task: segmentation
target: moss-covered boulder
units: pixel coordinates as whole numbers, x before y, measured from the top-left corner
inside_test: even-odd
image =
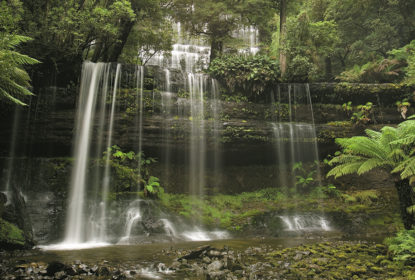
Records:
[[[4,220],[0,218],[0,247],[7,250],[10,249],[21,249],[26,247],[26,241],[22,230],[20,229],[15,225]]]

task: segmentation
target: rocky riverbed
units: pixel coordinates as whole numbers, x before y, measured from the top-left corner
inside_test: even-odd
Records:
[[[253,246],[247,246],[223,242],[220,247],[213,243],[187,245],[182,247],[167,245],[163,247],[153,247],[153,252],[144,249],[143,254],[151,253],[151,257],[134,259],[133,255],[124,255],[129,246],[114,251],[112,256],[109,260],[97,258],[88,261],[88,253],[82,249],[82,260],[72,259],[78,255],[76,253],[42,252],[37,250],[25,251],[3,252],[1,256],[0,273],[0,279],[227,279],[382,279],[409,279],[408,275],[415,272],[414,268],[397,264],[388,256],[386,247],[382,244],[369,242],[345,241],[319,242],[286,248],[282,245],[256,241]]]

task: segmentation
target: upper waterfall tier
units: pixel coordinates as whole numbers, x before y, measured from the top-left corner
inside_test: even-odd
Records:
[[[147,65],[154,65],[171,69],[178,69],[187,72],[197,72],[202,70],[208,66],[211,51],[210,49],[209,42],[201,36],[196,38],[190,36],[183,31],[180,23],[173,23],[173,29],[177,39],[170,53],[157,53],[147,61]],[[255,55],[259,50],[259,37],[258,30],[252,26],[242,26],[233,32],[232,36],[241,42],[241,47],[238,48],[238,53],[243,54],[250,54]]]

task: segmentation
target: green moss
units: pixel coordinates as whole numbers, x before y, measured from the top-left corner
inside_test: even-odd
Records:
[[[357,201],[361,202],[366,204],[376,202],[378,199],[378,192],[374,190],[366,190],[364,191],[357,192],[353,195],[357,198]]]
[[[23,233],[23,231],[13,224],[10,223],[0,218],[0,244],[5,244],[8,246],[12,246],[12,247],[16,246],[20,247],[25,245],[25,239]]]

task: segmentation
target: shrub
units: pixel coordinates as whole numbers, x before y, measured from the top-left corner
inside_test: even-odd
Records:
[[[226,55],[211,61],[208,72],[217,79],[232,92],[242,91],[247,97],[251,98],[255,96],[260,95],[276,83],[280,75],[278,62],[270,57],[262,55],[251,56],[231,55]]]
[[[309,58],[301,55],[296,55],[296,56],[292,58],[288,65],[287,71],[284,77],[284,80],[290,82],[308,82],[315,73],[316,69],[313,63],[311,62]]]

